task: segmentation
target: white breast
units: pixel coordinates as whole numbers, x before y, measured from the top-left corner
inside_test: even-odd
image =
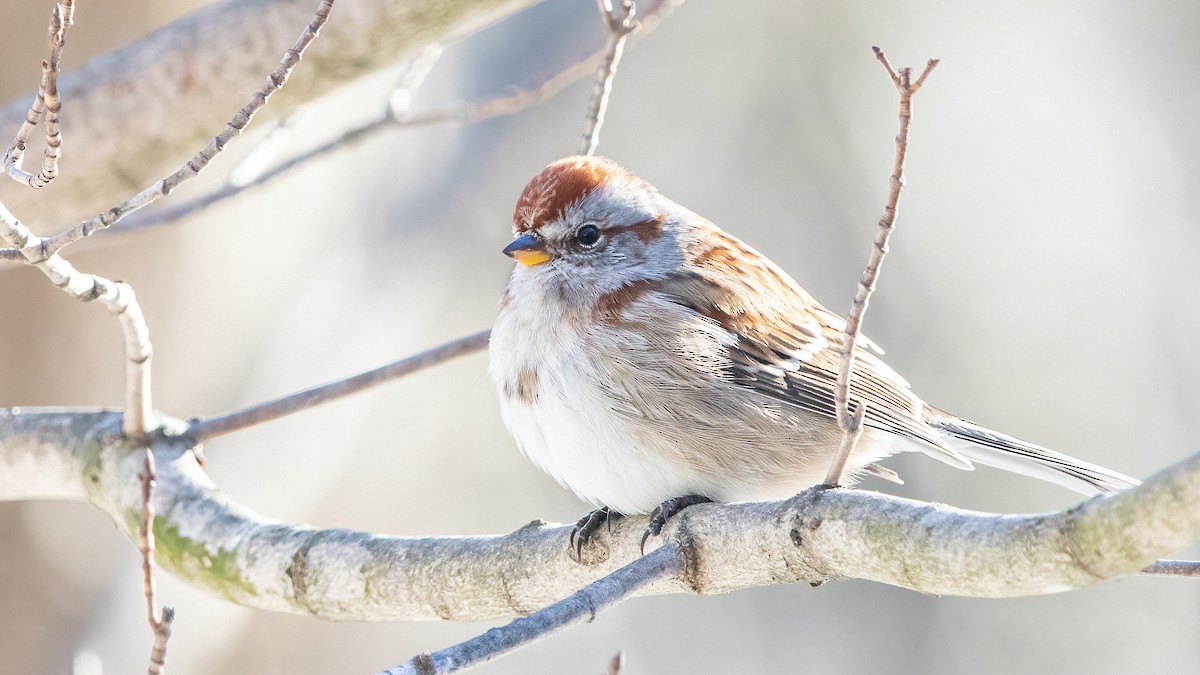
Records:
[[[556,302],[510,302],[502,310],[493,329],[489,356],[491,377],[498,390],[504,421],[525,455],[539,467],[590,504],[608,506],[622,513],[647,513],[668,497],[694,493],[707,481],[654,446],[659,442],[628,422],[628,417],[615,414],[612,392],[601,387],[609,375],[596,368],[597,347],[583,323],[566,316]],[[511,293],[522,292],[515,280]]]

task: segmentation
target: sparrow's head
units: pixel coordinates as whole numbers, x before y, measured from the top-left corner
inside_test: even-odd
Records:
[[[574,156],[551,163],[527,184],[514,210],[514,232],[518,237],[502,251],[520,263],[513,276],[566,296],[596,296],[639,280],[661,278],[680,265],[679,219],[672,215],[679,208],[658,193],[654,187],[607,158]]]

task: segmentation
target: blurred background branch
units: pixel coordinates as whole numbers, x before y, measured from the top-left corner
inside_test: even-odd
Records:
[[[279,45],[290,44],[294,27],[306,23],[313,9],[311,0],[221,0],[188,15],[132,43],[66,71],[58,80],[58,93],[75,107],[71,130],[74,136],[71,171],[58,179],[53,201],[26,194],[4,199],[10,208],[33,221],[81,219],[99,212],[117,196],[135,193],[186,159],[241,104],[242,92],[254,89],[260,77],[278,63]],[[274,119],[354,78],[367,75],[428,44],[454,39],[501,19],[536,2],[532,0],[343,0],[342,18],[328,29],[320,47],[308,56],[309,65],[265,116]],[[18,128],[29,106],[19,99],[0,108],[0,129]]]

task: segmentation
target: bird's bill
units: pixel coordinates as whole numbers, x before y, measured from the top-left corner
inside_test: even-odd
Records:
[[[529,233],[524,233],[503,249],[503,253],[525,266],[534,266],[545,263],[552,258],[541,241]]]

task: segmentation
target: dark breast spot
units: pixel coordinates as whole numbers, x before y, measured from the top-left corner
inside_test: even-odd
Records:
[[[508,381],[505,386],[506,395],[527,404],[532,404],[536,402],[538,397],[539,379],[537,371],[532,369],[521,370],[515,380]]]

